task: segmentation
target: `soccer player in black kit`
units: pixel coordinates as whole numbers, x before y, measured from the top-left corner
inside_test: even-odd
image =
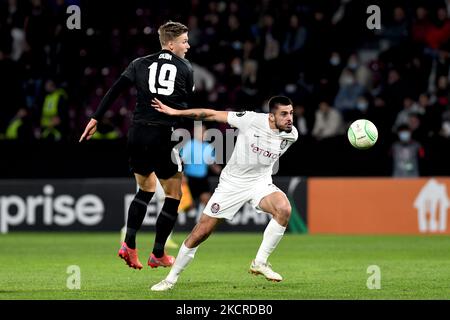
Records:
[[[106,94],[87,125],[79,141],[89,140],[96,131],[97,123],[123,90],[132,85],[136,85],[137,93],[137,102],[133,115],[132,124],[128,133],[127,149],[129,154],[129,163],[139,188],[137,193],[129,208],[127,222],[127,229],[125,239],[119,251],[119,255],[131,268],[142,269],[142,264],[137,257],[136,240],[136,233],[140,229],[147,210],[147,206],[154,194],[156,186],[158,178],[166,194],[165,201],[156,223],[156,233],[154,247],[147,264],[153,268],[160,266],[167,267],[174,263],[175,258],[166,254],[164,250],[165,243],[175,224],[177,217],[177,211],[181,197],[182,166],[178,151],[173,148],[176,143],[171,141],[171,135],[179,120],[158,112],[151,105],[152,99],[156,97],[164,103],[180,109],[187,109],[187,97],[194,89],[192,66],[184,57],[190,47],[188,43],[188,28],[181,23],[168,21],[158,29],[162,50],[154,54],[138,58],[129,64],[127,68]]]

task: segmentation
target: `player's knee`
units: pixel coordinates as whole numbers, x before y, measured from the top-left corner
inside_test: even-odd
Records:
[[[181,185],[179,186],[172,186],[169,188],[165,188],[164,192],[165,190],[166,197],[168,197],[179,200],[181,199],[182,195]]]
[[[156,177],[154,174],[147,175],[149,176],[144,176],[136,174],[135,175],[136,181],[139,187],[142,191],[149,192],[155,192],[156,188],[156,182],[157,184]]]
[[[138,184],[140,190],[147,192],[155,192],[155,184],[153,184],[151,180],[148,178],[147,180],[143,181],[139,181]]]
[[[289,221],[291,214],[291,207],[288,201],[285,203],[279,204],[275,206],[277,216],[279,221],[283,222],[283,224],[287,224],[288,220]]]
[[[180,200],[182,196],[181,189],[180,192],[166,192],[166,197],[168,197],[178,200]]]
[[[148,192],[155,192],[155,188],[147,185],[143,185],[141,186],[138,187],[143,191]]]

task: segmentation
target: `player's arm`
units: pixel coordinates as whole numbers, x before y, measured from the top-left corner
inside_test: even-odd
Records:
[[[82,135],[80,138],[79,142],[83,141],[84,139],[89,140],[93,136],[96,131],[98,121],[99,121],[121,93],[133,83],[128,77],[122,75],[113,85],[108,91],[101,101],[99,106],[95,113],[93,114]]]
[[[227,111],[218,111],[211,109],[192,109],[180,110],[174,109],[164,104],[156,98],[152,99],[152,106],[158,111],[166,114],[172,116],[178,116],[190,118],[197,120],[214,121],[218,122],[227,123],[228,113]]]

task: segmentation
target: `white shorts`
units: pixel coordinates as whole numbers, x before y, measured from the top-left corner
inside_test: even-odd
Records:
[[[249,202],[257,211],[262,212],[261,208],[259,206],[260,201],[266,196],[274,192],[281,192],[284,194],[279,188],[272,183],[260,183],[248,185],[246,188],[240,188],[221,181],[204,209],[204,213],[209,216],[216,218],[232,220],[235,215],[246,202]]]

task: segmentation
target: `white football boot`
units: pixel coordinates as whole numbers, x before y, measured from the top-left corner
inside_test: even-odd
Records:
[[[173,288],[175,284],[168,281],[164,279],[158,283],[152,286],[151,289],[153,291],[167,291],[173,289]]]
[[[251,274],[258,275],[263,275],[266,279],[270,281],[279,282],[283,279],[281,275],[273,271],[270,263],[258,263],[253,260],[250,267],[249,271]]]

